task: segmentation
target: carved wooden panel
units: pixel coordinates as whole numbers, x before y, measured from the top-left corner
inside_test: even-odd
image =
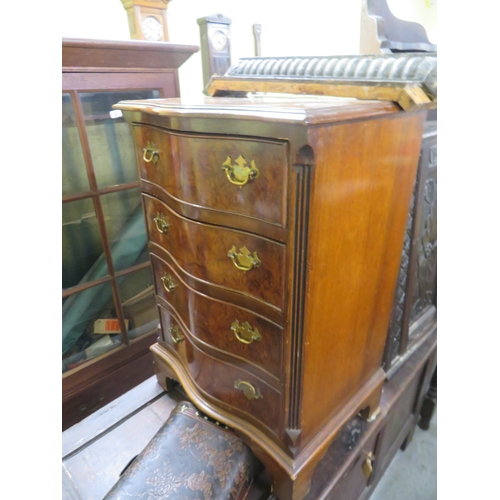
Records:
[[[420,210],[421,210],[420,225],[416,247],[417,256],[416,261],[416,276],[411,293],[411,309],[410,322],[414,322],[430,307],[435,305],[436,285],[437,244],[437,147],[434,143],[428,150],[428,159],[426,177],[422,187],[423,193]]]
[[[408,217],[398,279],[384,357],[383,366],[387,372],[426,329],[426,325],[433,321],[436,302],[437,226],[437,135],[435,122],[428,122],[424,135],[415,187]]]
[[[412,199],[408,216],[399,272],[395,296],[389,329],[384,360],[384,367],[389,368],[399,355],[401,341],[404,331],[404,317],[405,301],[407,296],[406,292],[408,279],[408,274],[410,259],[411,239],[414,218],[415,192]]]

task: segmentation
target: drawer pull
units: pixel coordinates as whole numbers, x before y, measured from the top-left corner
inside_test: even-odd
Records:
[[[245,246],[240,249],[240,253],[236,253],[236,248],[233,244],[227,255],[230,259],[231,258],[236,268],[245,272],[250,270],[255,267],[260,267],[261,262],[257,255],[257,252],[254,252],[252,256],[249,250]]]
[[[153,220],[156,226],[156,229],[162,234],[166,234],[168,231],[169,225],[166,220],[163,214],[158,213],[154,219]]]
[[[234,333],[237,339],[241,342],[245,344],[250,344],[254,341],[261,341],[262,338],[257,328],[253,329],[248,322],[244,322],[241,326],[237,319],[231,324],[231,329]]]
[[[253,385],[248,382],[239,379],[234,382],[234,387],[239,390],[242,390],[244,394],[249,400],[256,399],[262,399],[263,397],[259,389],[254,388]]]
[[[369,479],[373,472],[373,461],[375,458],[374,454],[371,452],[369,453],[368,453],[365,460],[362,465],[362,470],[366,478]]]
[[[172,326],[168,328],[168,330],[174,343],[178,343],[185,339],[184,338],[184,337],[180,330],[178,326]]]
[[[173,292],[177,285],[175,285],[173,278],[169,275],[165,274],[161,279],[164,289],[169,293]]]
[[[224,170],[229,181],[233,184],[241,187],[251,180],[256,179],[259,175],[260,171],[256,168],[254,160],[251,161],[251,167],[249,168],[246,160],[241,155],[235,160],[236,164],[232,166],[232,159],[228,156],[226,160],[222,165],[222,170]]]
[[[149,163],[152,161],[155,166],[157,162],[159,157],[159,152],[156,148],[156,145],[152,143],[148,142],[146,148],[143,149],[143,158],[144,162]]]

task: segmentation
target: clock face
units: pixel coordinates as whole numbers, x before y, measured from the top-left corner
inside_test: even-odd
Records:
[[[227,45],[227,37],[222,31],[218,30],[213,33],[213,34],[211,38],[211,41],[213,45],[216,50],[221,51],[225,49]]]
[[[147,16],[149,17],[144,18],[142,22],[142,31],[144,36],[146,40],[151,41],[159,41],[163,39],[163,27],[156,17],[152,16]]]

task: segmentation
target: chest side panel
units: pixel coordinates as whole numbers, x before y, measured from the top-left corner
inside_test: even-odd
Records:
[[[334,411],[347,401],[380,367],[391,309],[409,206],[415,177],[422,134],[423,115],[400,114],[392,118],[362,121],[312,129],[309,140],[315,154],[315,166],[312,172],[308,246],[304,336],[304,368],[302,418],[304,436],[319,429]]]

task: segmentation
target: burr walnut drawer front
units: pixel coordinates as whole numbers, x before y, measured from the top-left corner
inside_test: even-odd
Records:
[[[182,279],[175,269],[157,255],[151,254],[156,286],[156,294],[163,299],[172,307],[183,322],[185,327],[200,341],[206,344],[231,355],[237,356],[257,366],[247,368],[258,376],[266,376],[258,372],[264,370],[268,373],[278,386],[281,378],[282,356],[282,344],[283,332],[281,327],[248,310],[223,301],[212,298],[190,288]]]
[[[280,431],[281,393],[259,378],[239,367],[209,355],[196,346],[191,340],[189,334],[175,318],[164,308],[160,304],[160,317],[163,343],[176,352],[193,381],[201,390],[211,397],[253,417],[258,426],[260,422],[278,436]]]
[[[144,194],[143,199],[149,240],[153,252],[155,245],[162,249],[187,273],[197,279],[231,290],[272,305],[279,310],[283,310],[284,296],[284,287],[285,245],[257,236],[240,231],[200,223],[180,216],[159,200]]]
[[[284,227],[287,154],[287,142],[281,141],[248,139],[239,137],[223,136],[184,135],[149,126],[135,124],[133,128],[136,147],[137,160],[141,178],[158,186],[173,200],[197,207],[202,207],[226,213],[232,213],[253,218]]]

